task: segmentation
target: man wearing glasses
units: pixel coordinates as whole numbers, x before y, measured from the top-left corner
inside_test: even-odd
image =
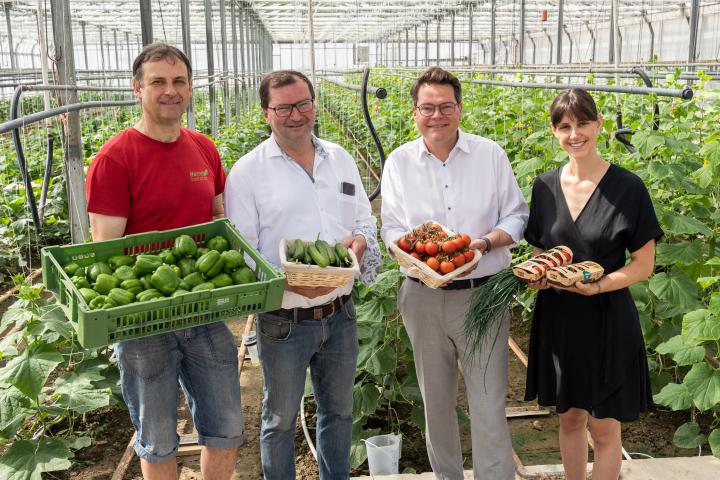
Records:
[[[225,190],[226,214],[246,239],[273,263],[280,266],[278,245],[282,239],[314,240],[318,237],[332,243],[340,241],[353,250],[361,263],[361,282],[371,283],[380,265],[380,254],[376,236],[376,223],[355,162],[351,155],[338,145],[319,139],[312,134],[316,112],[314,90],[307,77],[299,72],[286,70],[270,73],[262,79],[259,90],[263,114],[272,131],[272,136],[238,161],[229,174]],[[259,352],[265,381],[260,440],[263,473],[266,480],[295,478],[294,436],[297,416],[305,384],[306,369],[310,367],[317,412],[317,448],[320,479],[348,479],[352,424],[352,396],[358,347],[354,308],[351,293],[353,281],[340,288],[311,288],[286,286],[281,309],[258,316]]]
[[[470,414],[474,479],[515,479],[510,438],[505,417],[509,315],[483,340],[479,354],[468,354],[463,324],[474,288],[485,283],[490,276],[509,266],[511,258],[509,247],[521,239],[528,219],[528,210],[505,153],[494,141],[459,130],[462,109],[460,81],[442,68],[432,67],[421,74],[410,90],[414,104],[413,116],[421,137],[398,148],[387,158],[382,177],[382,237],[386,244],[431,218],[456,232],[469,234],[473,240],[470,247],[479,249],[483,255],[475,270],[438,289],[430,289],[409,275],[398,293],[398,306],[413,346],[417,374],[425,407],[426,441],[429,459],[436,476],[444,480],[463,480],[463,461],[456,410],[459,368],[465,383]]]

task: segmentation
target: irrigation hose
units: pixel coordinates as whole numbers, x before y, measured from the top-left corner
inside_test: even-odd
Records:
[[[382,179],[382,173],[386,157],[384,150],[378,137],[370,116],[367,103],[367,96],[368,82],[370,71],[369,67],[364,69],[364,70],[361,88],[361,103],[364,119],[372,137],[378,153],[380,161],[380,176]],[[378,184],[374,191],[370,193],[368,197],[370,201],[374,200],[380,193],[381,187],[381,182],[378,182]]]

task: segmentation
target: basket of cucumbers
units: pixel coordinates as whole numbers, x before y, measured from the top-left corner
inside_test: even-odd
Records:
[[[357,258],[352,250],[339,243],[332,244],[320,239],[313,241],[298,239],[287,239],[281,241],[279,247],[280,262],[286,276],[288,285],[293,286],[316,287],[332,287],[339,288],[345,286],[360,274],[360,270]]]

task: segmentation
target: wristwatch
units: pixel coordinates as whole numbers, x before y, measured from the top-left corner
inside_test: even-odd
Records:
[[[492,247],[492,243],[491,242],[487,237],[483,236],[484,237],[480,237],[480,241],[481,239],[485,244],[485,249],[483,252],[483,253],[487,253],[491,251]]]

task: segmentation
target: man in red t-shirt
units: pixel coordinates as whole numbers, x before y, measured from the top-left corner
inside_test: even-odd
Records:
[[[179,49],[163,43],[145,46],[133,63],[133,89],[142,106],[142,116],[134,126],[108,141],[93,160],[87,175],[86,188],[91,229],[93,240],[104,240],[147,231],[169,229],[206,222],[224,216],[222,194],[224,189],[225,175],[217,149],[211,140],[199,133],[181,127],[181,120],[191,98],[191,67],[187,58]],[[198,435],[198,443],[202,445],[201,468],[204,478],[225,480],[232,476],[238,447],[244,441],[243,418],[237,369],[237,348],[232,334],[223,322],[122,342],[115,345],[121,376],[123,395],[137,433],[134,449],[140,458],[145,479],[177,479],[175,455],[179,442],[177,430],[178,381],[184,390]]]

